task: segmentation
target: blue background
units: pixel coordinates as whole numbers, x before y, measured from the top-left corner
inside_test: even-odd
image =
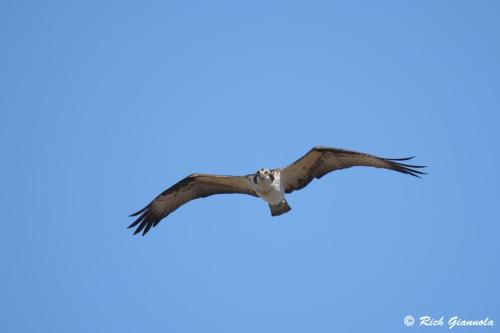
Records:
[[[0,10],[1,209],[2,213],[0,329],[4,332],[316,332],[420,331],[402,324],[406,314],[500,320],[499,187],[500,6],[498,1],[388,1],[241,2],[1,1]],[[246,174],[262,167],[275,168],[294,161],[315,145],[342,147],[389,157],[417,156],[414,163],[430,165],[428,176],[420,179],[380,169],[358,168],[333,173],[288,197],[292,212],[273,219],[266,203],[251,197],[225,195],[194,201],[176,211],[145,237],[131,237],[128,214],[140,208],[166,188],[190,173]]]

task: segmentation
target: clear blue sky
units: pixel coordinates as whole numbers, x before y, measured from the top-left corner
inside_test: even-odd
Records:
[[[2,332],[417,332],[418,327],[406,328],[402,321],[405,315],[459,316],[475,319],[491,316],[500,324],[499,189],[500,4],[494,1],[319,1],[315,2],[121,1],[3,1],[0,5],[1,210],[2,214],[0,323]],[[416,162],[431,166],[423,180],[380,169],[356,168],[333,173],[288,197],[292,212],[273,219],[265,202],[245,196],[216,196],[192,202],[176,211],[145,237],[132,237],[126,226],[133,221],[127,215],[140,208],[160,192],[191,172],[242,174],[288,164],[316,145],[343,147],[389,157],[417,156]]]

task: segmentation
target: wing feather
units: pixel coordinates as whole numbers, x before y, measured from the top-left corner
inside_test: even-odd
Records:
[[[400,161],[407,161],[414,157],[400,158],[383,158],[359,152],[335,148],[323,147],[315,147],[295,162],[281,170],[281,179],[286,193],[290,193],[296,190],[300,190],[316,178],[318,179],[330,172],[355,166],[364,166],[388,169],[418,177],[425,173],[416,169],[424,168],[426,166],[413,165],[400,163]]]
[[[228,176],[201,174],[193,174],[183,179],[160,194],[144,208],[130,215],[138,218],[127,228],[132,228],[138,225],[134,232],[134,236],[142,231],[144,236],[151,228],[156,226],[160,221],[181,206],[192,200],[218,194],[237,193],[258,196],[248,182],[247,176]]]

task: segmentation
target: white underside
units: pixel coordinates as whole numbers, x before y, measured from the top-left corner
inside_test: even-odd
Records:
[[[257,184],[254,183],[251,177],[249,179],[250,184],[261,198],[271,205],[275,205],[286,199],[285,198],[285,193],[284,189],[280,185],[280,174],[276,172],[274,182],[269,178],[265,178],[263,179],[257,178]]]

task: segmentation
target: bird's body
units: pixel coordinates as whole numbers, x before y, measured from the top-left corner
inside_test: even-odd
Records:
[[[259,169],[256,173],[243,176],[227,176],[200,174],[193,174],[185,178],[169,188],[159,195],[148,205],[132,215],[138,217],[128,228],[138,226],[134,234],[143,231],[143,235],[163,219],[182,205],[194,199],[205,197],[215,194],[232,193],[245,194],[261,198],[269,204],[272,216],[281,215],[291,210],[286,199],[286,194],[303,188],[315,178],[319,179],[329,172],[355,166],[367,166],[388,169],[418,177],[424,173],[418,170],[424,166],[411,165],[400,163],[412,158],[388,159],[376,156],[343,149],[324,147],[314,147],[305,155],[287,167],[274,169]]]
[[[280,215],[287,212],[291,209],[285,199],[285,190],[281,183],[281,173],[279,169],[272,170],[266,169],[260,169],[253,175],[246,176],[250,185],[255,191],[259,197],[266,201],[269,205],[273,216]]]
[[[276,170],[260,169],[253,175],[248,176],[247,178],[250,185],[255,191],[259,197],[263,199],[271,205],[277,204],[285,199],[285,192],[280,182],[280,171]]]

